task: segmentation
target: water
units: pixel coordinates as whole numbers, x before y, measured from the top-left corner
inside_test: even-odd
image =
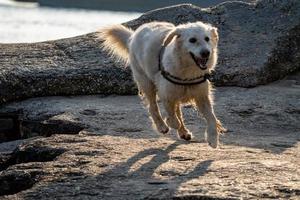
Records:
[[[63,38],[75,36],[95,31],[101,27],[106,25],[122,23],[139,17],[141,13],[102,11],[79,10],[73,9],[56,9],[40,7],[36,4],[32,3],[28,4],[20,3],[16,3],[9,0],[0,0],[0,43],[36,42]]]

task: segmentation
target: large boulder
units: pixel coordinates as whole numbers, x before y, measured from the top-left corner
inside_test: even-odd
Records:
[[[146,22],[155,21],[168,21],[177,24],[198,21],[198,20],[210,23],[218,27],[220,36],[219,53],[219,60],[215,75],[216,86],[232,86],[251,87],[271,82],[284,77],[289,73],[300,69],[300,1],[294,0],[260,0],[256,4],[252,4],[241,2],[227,2],[214,7],[204,9],[190,5],[184,5],[171,7],[157,10],[147,13],[136,20],[124,24],[135,28]]]
[[[116,64],[100,51],[99,43],[94,33],[87,35],[54,41],[28,44],[0,44],[0,103],[25,98],[39,96],[66,95],[95,94],[95,93],[112,94],[136,94],[135,86],[131,78],[131,73],[129,69],[117,63]]]
[[[214,75],[214,81],[217,86],[232,86],[251,87],[275,81],[300,68],[300,0],[261,0],[256,3],[228,2],[209,8],[200,8],[189,4],[185,4],[156,10],[146,13],[139,18],[123,24],[134,29],[147,22],[154,21],[167,21],[177,24],[196,21],[200,20],[211,23],[219,28],[220,37],[219,52],[219,62]],[[0,103],[29,97],[55,95],[93,94],[97,93],[106,94],[136,94],[137,90],[132,80],[130,69],[122,63],[115,62],[100,49],[100,42],[95,33],[61,40],[29,44],[0,44]]]

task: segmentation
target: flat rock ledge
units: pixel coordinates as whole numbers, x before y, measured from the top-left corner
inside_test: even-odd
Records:
[[[48,138],[36,139],[21,146],[13,154],[19,159],[16,165],[11,166],[0,174],[0,191],[1,199],[145,199],[242,199],[298,199],[300,194],[299,163],[299,145],[289,149],[280,154],[274,154],[261,149],[249,148],[241,146],[227,145],[218,150],[209,149],[206,144],[197,142],[187,143],[167,138],[151,139],[132,139],[124,137],[102,136],[87,136],[83,135],[75,136],[58,135]],[[48,153],[55,151],[59,153],[51,160],[39,160],[40,151]]]
[[[32,135],[27,135],[29,139],[3,143],[0,144],[0,199],[140,199],[259,199],[299,199],[300,193],[300,128],[299,124],[300,118],[300,75],[299,73],[274,83],[249,89],[234,87],[218,87],[215,92],[216,100],[215,110],[217,115],[229,130],[221,139],[220,149],[214,150],[204,142],[205,123],[190,106],[184,108],[185,123],[195,136],[192,142],[186,142],[178,139],[173,131],[164,136],[153,131],[146,111],[137,96],[105,96],[50,97],[36,98],[9,104],[1,108],[0,112],[22,110],[24,123],[20,127]],[[48,127],[53,127],[56,123],[60,129],[64,123],[83,128],[74,130],[71,135],[59,134],[64,132],[59,129],[51,134]],[[45,135],[49,137],[41,137],[36,135]]]
[[[166,21],[177,24],[196,21],[200,20],[211,23],[219,28],[220,36],[219,63],[214,76],[215,86],[232,86],[251,87],[281,79],[291,72],[299,70],[300,64],[300,0],[261,0],[256,3],[228,2],[209,8],[201,8],[188,4],[179,5],[155,10],[144,14],[140,18],[123,24],[134,29],[144,23],[154,21]],[[136,94],[137,90],[132,80],[130,69],[123,64],[116,62],[101,50],[100,42],[95,33],[91,33],[86,35],[60,40],[28,44],[0,44],[0,104],[7,102],[31,97],[59,95],[98,94]]]

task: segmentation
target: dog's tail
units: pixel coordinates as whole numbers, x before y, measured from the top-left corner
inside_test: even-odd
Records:
[[[126,62],[128,61],[129,57],[129,48],[128,46],[130,38],[134,31],[122,25],[112,25],[114,26],[109,26],[101,29],[98,31],[98,35],[101,40],[103,40],[102,47],[107,51],[113,56],[115,56]]]

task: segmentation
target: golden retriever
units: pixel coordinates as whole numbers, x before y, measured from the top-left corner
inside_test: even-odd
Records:
[[[115,56],[129,63],[136,83],[140,92],[146,99],[150,114],[157,130],[162,133],[167,133],[170,127],[177,130],[178,135],[183,139],[188,140],[192,139],[192,134],[186,127],[183,120],[181,110],[181,105],[189,103],[197,107],[198,111],[202,113],[207,122],[206,139],[210,146],[214,148],[218,147],[220,133],[225,131],[220,122],[215,116],[213,108],[213,100],[211,92],[211,88],[208,76],[211,70],[215,67],[217,59],[218,34],[217,28],[199,21],[198,22],[183,24],[176,26],[170,23],[164,22],[153,22],[144,24],[134,31],[122,25],[116,25],[104,28],[99,31],[99,36],[103,41],[102,46]],[[163,121],[157,102],[157,96],[161,101],[167,113],[167,119]]]

